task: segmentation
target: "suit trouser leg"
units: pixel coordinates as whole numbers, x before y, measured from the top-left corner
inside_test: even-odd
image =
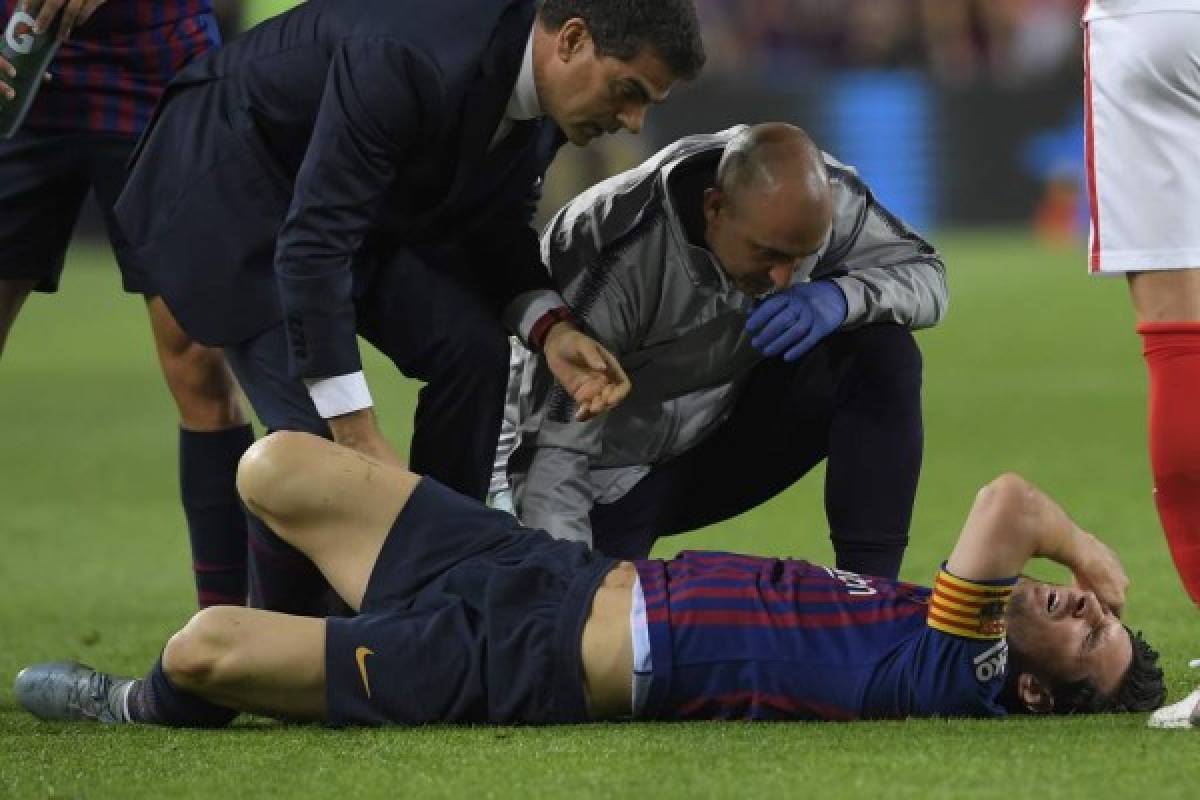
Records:
[[[825,502],[839,568],[891,577],[897,573],[905,547],[922,456],[923,436],[920,406],[921,356],[909,331],[895,325],[879,325],[831,336],[795,365],[771,358],[755,367],[729,419],[705,441],[678,458],[654,468],[637,486],[615,503],[595,506],[591,517],[596,548],[612,556],[628,558],[645,557],[657,537],[693,530],[730,518],[755,507],[792,485],[827,456]]]
[[[923,457],[924,430],[921,406],[922,362],[920,351],[910,332],[894,325],[878,325],[860,329],[853,338],[836,344],[850,363],[840,384],[830,431],[825,490],[825,505],[838,567],[852,572],[896,578],[908,543],[913,508]]]
[[[287,342],[283,324],[279,323],[251,340],[225,347],[225,357],[260,420],[268,431],[283,430],[303,431],[329,438],[328,426],[317,413],[302,383],[288,375]],[[251,605],[270,610],[309,616],[323,616],[329,609],[330,588],[319,570],[300,552],[274,534],[260,519],[248,513],[250,546],[248,572]]]
[[[497,315],[462,264],[450,252],[402,250],[380,269],[359,305],[361,333],[393,362],[405,376],[426,382],[419,395],[409,463],[412,471],[432,477],[463,494],[483,501],[489,484],[503,412],[508,376],[509,348],[507,335]]]

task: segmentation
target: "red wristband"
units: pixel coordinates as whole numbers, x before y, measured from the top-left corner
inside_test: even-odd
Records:
[[[529,336],[529,344],[534,351],[541,352],[544,346],[545,340],[551,328],[559,322],[575,322],[574,316],[569,308],[565,306],[559,306],[544,313],[532,326]]]

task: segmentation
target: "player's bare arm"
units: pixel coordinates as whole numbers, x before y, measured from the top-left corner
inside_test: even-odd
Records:
[[[1034,556],[1047,558],[1070,569],[1081,587],[1093,591],[1104,606],[1118,615],[1124,606],[1129,580],[1115,553],[1096,537],[1079,527],[1061,507],[1031,483],[1017,475],[1009,473],[1000,476],[980,490],[947,565],[951,573],[973,579],[992,579],[1009,577],[1019,572]]]

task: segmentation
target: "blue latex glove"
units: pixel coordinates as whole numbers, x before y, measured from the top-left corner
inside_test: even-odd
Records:
[[[847,302],[841,289],[834,281],[818,280],[813,282],[796,284],[767,297],[752,312],[746,325],[753,347],[768,358],[782,354],[785,361],[793,362],[799,359],[823,338],[835,330],[845,321],[847,314]]]

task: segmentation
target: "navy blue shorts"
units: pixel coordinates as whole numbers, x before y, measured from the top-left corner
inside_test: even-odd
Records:
[[[543,532],[521,528],[513,517],[461,496],[430,478],[423,478],[393,525],[373,570],[358,617],[327,619],[326,672],[329,721],[335,724],[512,723],[540,724],[587,721],[581,660],[582,632],[597,588],[617,561],[592,552],[582,543],[555,540]]]
[[[54,292],[58,287],[68,245],[87,193],[94,189],[122,275],[122,285],[126,291],[148,294],[149,281],[136,265],[132,250],[116,221],[112,210],[127,178],[127,162],[137,138],[113,134],[81,133],[49,133],[23,129],[9,141],[0,141],[0,280],[35,280],[35,291]]]

